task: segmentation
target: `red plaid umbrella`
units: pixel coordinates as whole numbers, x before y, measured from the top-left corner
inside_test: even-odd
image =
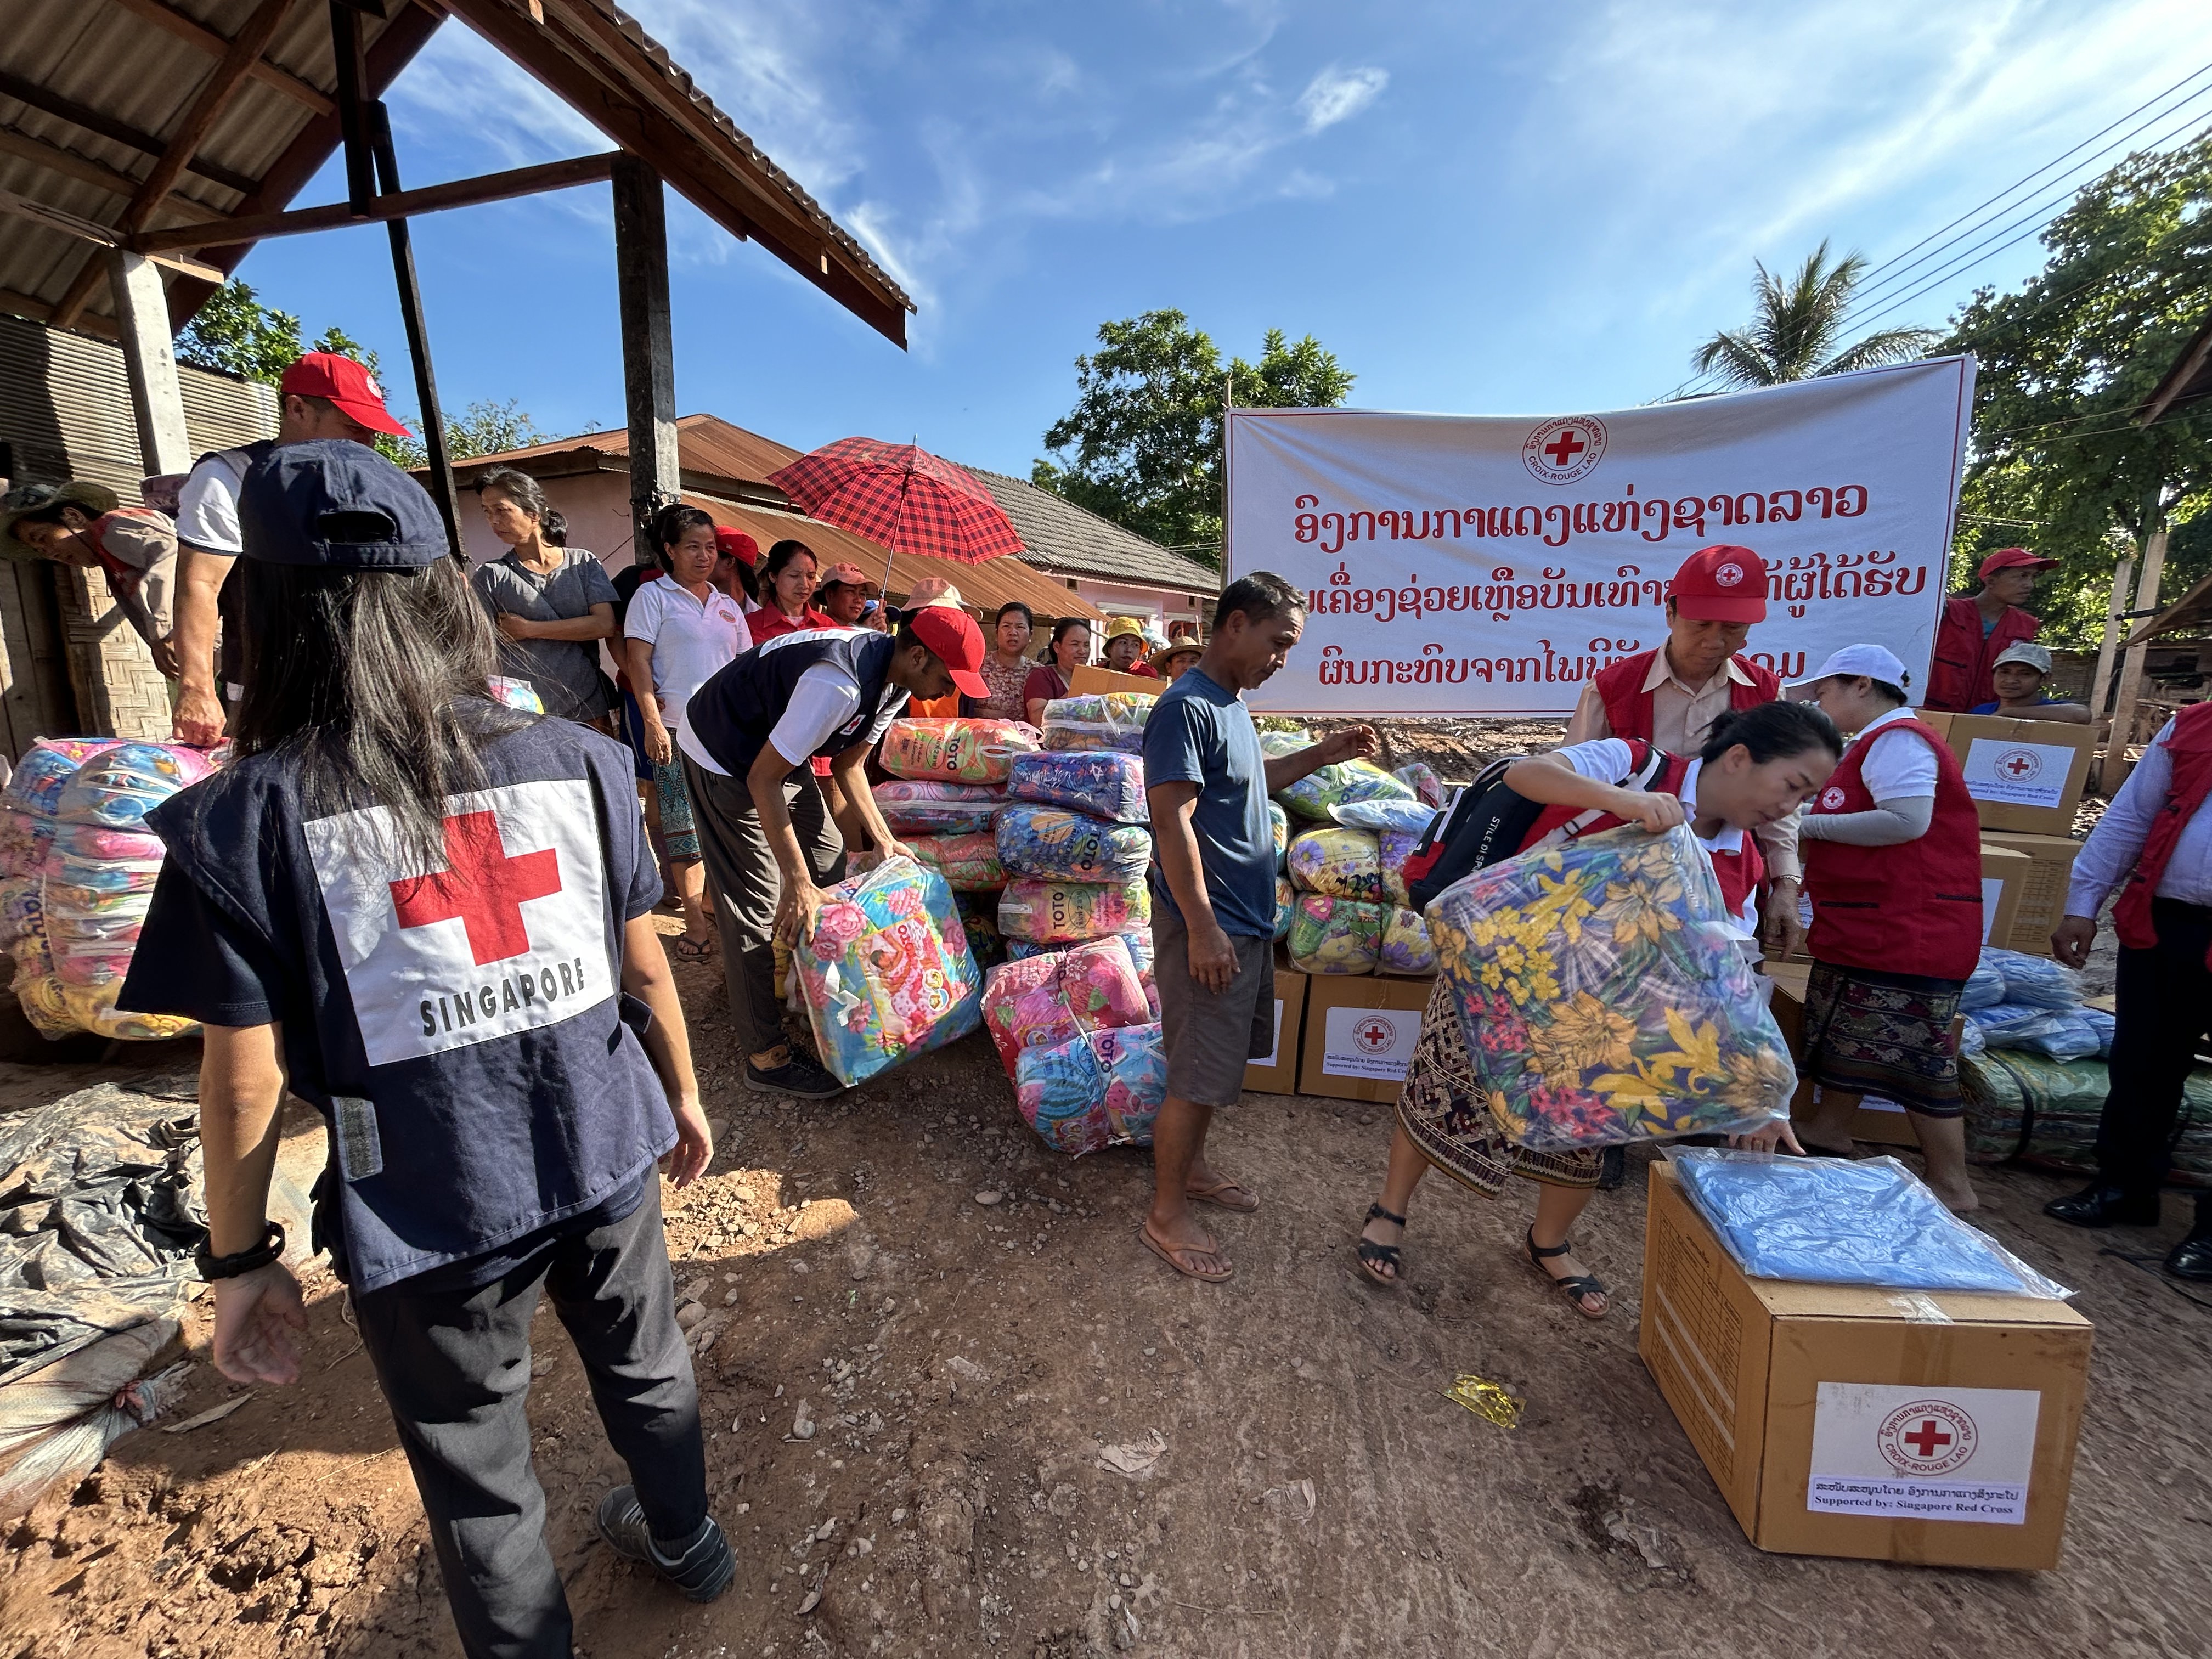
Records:
[[[856,436],[835,441],[803,456],[769,477],[794,504],[812,517],[878,542],[890,549],[974,565],[1002,556],[1019,556],[1027,550],[986,486],[968,471],[912,444],[902,446]],[[889,583],[891,562],[887,559],[884,581]]]

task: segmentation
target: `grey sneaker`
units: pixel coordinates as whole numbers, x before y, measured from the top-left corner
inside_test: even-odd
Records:
[[[745,1063],[744,1076],[747,1085],[754,1091],[809,1099],[831,1098],[845,1091],[845,1086],[814,1060],[802,1056],[793,1050],[783,1065],[763,1071],[750,1058]]]
[[[711,1516],[704,1520],[690,1541],[677,1548],[665,1548],[652,1538],[647,1520],[630,1486],[621,1486],[609,1492],[594,1517],[599,1535],[620,1554],[653,1568],[691,1601],[704,1603],[718,1598],[732,1583],[735,1571],[734,1555],[719,1525]]]

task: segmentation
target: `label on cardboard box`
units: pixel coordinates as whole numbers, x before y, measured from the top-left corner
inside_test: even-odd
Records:
[[[1422,1011],[1332,1007],[1326,1010],[1322,1071],[1326,1075],[1395,1082],[1404,1080],[1418,1039],[1422,1021]]]
[[[2036,1390],[1917,1387],[1821,1382],[1817,1386],[1807,1508],[1814,1511],[1898,1518],[2017,1525],[2024,1522],[2041,1395]]]
[[[2063,803],[2069,771],[2080,750],[2075,746],[1976,738],[1971,740],[1961,769],[1969,794],[1978,800],[2057,810]]]

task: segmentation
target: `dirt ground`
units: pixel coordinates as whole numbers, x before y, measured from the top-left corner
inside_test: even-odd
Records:
[[[1150,1174],[1144,1154],[1120,1150],[1074,1162],[1042,1150],[1021,1124],[993,1050],[980,1035],[824,1106],[771,1103],[741,1088],[713,963],[678,968],[719,1150],[708,1179],[666,1201],[670,1252],[691,1311],[715,1509],[738,1549],[738,1581],[720,1602],[694,1608],[592,1539],[590,1510],[624,1474],[601,1437],[574,1357],[550,1316],[538,1328],[531,1406],[551,1540],[590,1659],[903,1654],[1091,1656],[2193,1656],[2204,1654],[2212,1467],[2212,1312],[2154,1271],[2188,1217],[2172,1196],[2161,1229],[2080,1234],[2039,1215],[2061,1177],[2007,1169],[1978,1173],[1996,1237],[2068,1285],[2098,1330],[2063,1565],[2046,1575],[1968,1572],[1764,1554],[1749,1547],[1635,1353],[1647,1151],[1631,1153],[1629,1185],[1595,1200],[1577,1234],[1584,1257],[1616,1287],[1607,1318],[1584,1322],[1516,1255],[1528,1189],[1493,1204],[1432,1182],[1416,1198],[1404,1287],[1381,1292],[1353,1272],[1352,1243],[1389,1144],[1387,1107],[1249,1095],[1216,1127],[1215,1156],[1264,1197],[1259,1213],[1218,1221],[1238,1273],[1224,1288],[1176,1279],[1135,1242]],[[291,1389],[242,1389],[207,1364],[205,1306],[188,1330],[189,1383],[177,1408],[13,1527],[0,1556],[0,1659],[264,1659],[264,1656],[450,1656],[458,1653],[410,1478],[333,1279],[313,1268],[306,1376]],[[118,1066],[0,1066],[0,1110],[59,1097]],[[1493,1378],[1528,1401],[1517,1429],[1498,1429],[1442,1397],[1461,1371]],[[321,1130],[303,1108],[289,1121],[284,1167],[305,1188],[321,1163]],[[133,1052],[124,1066],[189,1087],[191,1043]],[[1501,744],[1547,740],[1538,730],[1468,738],[1449,776]],[[234,1401],[229,1415],[176,1434],[164,1430]]]

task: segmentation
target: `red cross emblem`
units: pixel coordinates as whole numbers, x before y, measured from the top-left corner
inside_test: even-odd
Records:
[[[1876,1433],[1877,1445],[1886,1461],[1903,1474],[1926,1477],[1951,1473],[1972,1457],[1978,1441],[1976,1425],[1966,1411],[1949,1401],[1933,1399],[1910,1402],[1888,1414]]]
[[[1996,761],[1996,769],[2007,780],[2015,782],[2024,782],[2036,776],[2043,768],[2040,758],[2031,750],[2021,749],[2005,752]]]
[[[1354,1029],[1355,1040],[1363,1050],[1370,1054],[1380,1054],[1388,1049],[1396,1041],[1396,1027],[1390,1022],[1377,1018],[1370,1018],[1361,1023]]]
[[[443,826],[448,869],[388,884],[401,927],[410,928],[456,919],[462,921],[475,963],[481,966],[522,955],[532,947],[520,906],[526,901],[550,896],[562,890],[557,854],[550,848],[510,857],[503,847],[494,811],[477,811],[446,818]]]
[[[1899,1437],[1901,1443],[1911,1446],[1923,1460],[1933,1459],[1939,1449],[1953,1443],[1954,1437],[1939,1428],[1933,1419],[1926,1419],[1912,1431]]]
[[[1524,465],[1539,481],[1557,485],[1576,482],[1595,468],[1606,451],[1607,434],[1602,422],[1589,416],[1559,417],[1544,422],[1527,435],[1522,447]]]

